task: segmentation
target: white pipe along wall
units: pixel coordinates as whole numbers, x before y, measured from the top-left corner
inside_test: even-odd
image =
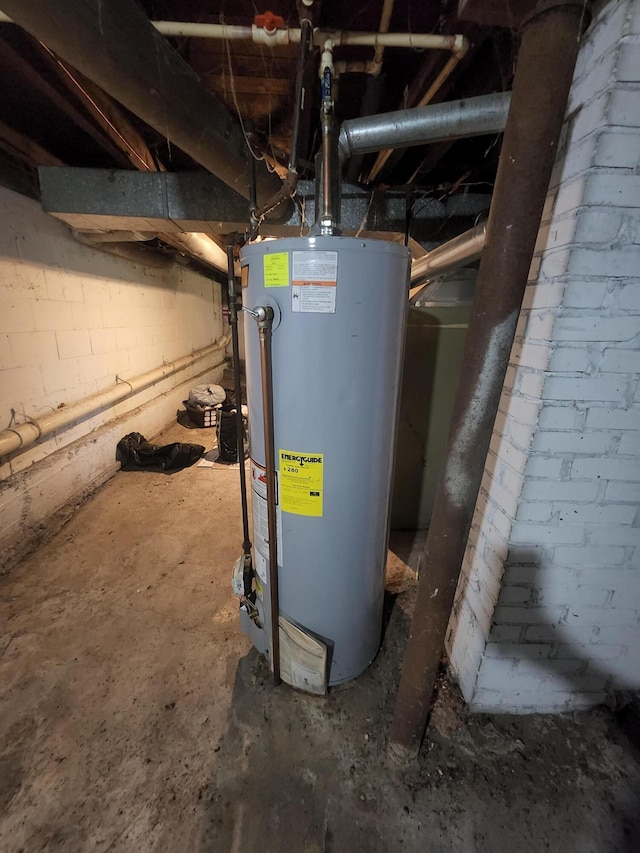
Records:
[[[39,204],[7,189],[0,189],[0,442],[3,449],[0,464],[0,571],[48,535],[71,508],[116,472],[115,449],[120,438],[134,430],[151,439],[172,422],[193,384],[221,381],[224,342],[220,284],[181,264],[159,269],[107,254],[76,242],[66,225],[43,212]]]
[[[230,340],[230,332],[218,339],[214,344],[127,380],[121,380],[111,387],[81,400],[41,416],[13,426],[0,432],[0,457],[25,448],[46,436],[104,407],[110,406],[163,379],[173,375],[199,360],[214,354],[222,355],[220,364],[224,363],[224,351]]]

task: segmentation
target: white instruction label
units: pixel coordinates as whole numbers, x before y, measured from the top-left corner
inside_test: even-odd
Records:
[[[297,688],[303,690],[307,690],[315,688],[322,688],[323,684],[323,677],[322,673],[316,670],[312,670],[297,662],[292,660],[291,663],[291,671],[292,685]]]
[[[253,518],[253,539],[256,552],[258,552],[267,560],[269,553],[268,524],[267,501],[254,492],[252,496]],[[276,509],[278,563],[281,567],[283,564],[282,541],[282,517],[279,508]]]
[[[255,557],[254,564],[255,571],[258,577],[263,584],[267,584],[267,560],[256,547],[253,552]]]
[[[299,313],[335,313],[336,305],[338,252],[325,251],[293,251],[292,256],[292,311]]]

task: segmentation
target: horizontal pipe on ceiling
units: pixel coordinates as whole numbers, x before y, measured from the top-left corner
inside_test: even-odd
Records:
[[[342,124],[338,141],[341,160],[346,160],[355,154],[363,154],[390,148],[404,148],[422,144],[502,132],[506,124],[511,95],[509,91],[438,104],[347,120]]]
[[[170,362],[127,380],[123,380],[108,388],[74,403],[69,404],[21,424],[17,424],[0,432],[0,458],[34,444],[37,440],[66,427],[78,420],[92,415],[107,406],[111,406],[163,379],[173,375],[197,361],[219,352],[223,354],[231,335],[227,333],[211,344],[174,361]]]
[[[355,46],[388,47],[420,49],[442,49],[456,52],[464,50],[467,39],[461,35],[445,35],[421,33],[367,32],[316,29],[313,34],[313,43],[322,48],[328,40],[335,46]],[[193,22],[163,21],[154,21],[153,25],[163,36],[252,41],[273,46],[300,43],[301,33],[300,28],[266,29],[255,25],[249,26],[239,26]]]
[[[139,263],[145,263],[162,268],[173,264],[173,259],[144,246],[144,242],[157,238],[177,249],[182,253],[219,272],[226,272],[226,251],[207,234],[196,232],[141,232],[121,230],[111,230],[103,231],[72,228],[73,236],[80,242],[95,248],[101,248]]]
[[[166,233],[162,232],[157,235],[160,239],[208,266],[213,268],[220,272],[227,272],[227,252],[209,236],[205,234],[196,232]]]
[[[313,41],[316,46],[323,47],[326,41],[331,41],[334,46],[369,46],[379,48],[390,47],[420,49],[445,49],[456,53],[465,51],[468,41],[464,35],[446,35],[422,33],[366,32],[316,29],[313,34]],[[242,40],[265,44],[270,46],[296,44],[301,41],[301,28],[280,28],[268,29],[254,25],[246,26],[196,22],[164,21],[148,21],[161,35],[169,37],[182,37],[227,40]],[[23,25],[20,17],[13,11],[9,14],[0,12],[0,23],[18,23]],[[12,10],[21,5],[21,0],[14,3],[3,0],[3,8]],[[55,15],[55,3],[50,13]]]
[[[241,128],[223,105],[187,63],[155,29],[140,6],[131,0],[54,0],[1,0],[3,11],[27,31],[205,168],[221,179],[245,198],[250,198],[245,139]],[[269,173],[263,163],[258,163],[257,176],[258,202],[264,202],[279,189],[281,182],[275,173]]]

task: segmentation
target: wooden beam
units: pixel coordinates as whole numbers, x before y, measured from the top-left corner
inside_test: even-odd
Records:
[[[460,20],[468,21],[485,26],[495,26],[515,30],[519,28],[525,16],[530,13],[535,5],[535,0],[459,0],[458,15]]]
[[[461,98],[474,97],[489,91],[504,90],[510,87],[515,61],[515,47],[510,34],[505,31],[492,35],[485,30],[485,35],[477,38],[474,47],[477,72],[466,76],[457,88],[456,96]],[[412,183],[421,171],[424,175],[436,166],[457,140],[448,140],[423,148],[424,157],[417,165],[406,183]]]
[[[2,50],[3,54],[30,85],[37,89],[53,104],[75,124],[88,135],[101,147],[111,155],[118,164],[128,162],[120,150],[112,144],[90,120],[53,86],[49,83],[36,71],[34,67],[12,48],[7,42],[3,42]]]
[[[296,66],[295,59],[277,59],[270,56],[262,65],[260,56],[240,56],[234,52],[232,56],[232,66],[234,75],[254,77],[258,71],[263,72],[264,79],[294,81],[295,71]],[[207,56],[190,54],[190,62],[193,68],[202,76],[209,74],[228,74],[229,70],[228,56],[226,52]]]
[[[49,48],[41,44],[43,54],[56,75],[73,96],[77,98],[93,119],[102,129],[112,142],[127,158],[134,168],[144,171],[165,171],[164,167],[155,160],[142,136],[111,97],[96,85],[56,56]]]
[[[262,131],[266,131],[266,120],[270,114],[274,125],[278,119],[278,113],[286,111],[289,99],[282,95],[247,94],[237,97],[243,119],[249,118],[256,123],[256,127]],[[232,94],[229,90],[225,93],[219,90],[215,94],[227,107],[231,111],[237,112]],[[276,132],[277,128],[273,128],[272,135]]]
[[[4,12],[73,67],[81,71],[120,103],[195,160],[246,198],[249,194],[246,146],[241,129],[230,113],[193,70],[155,29],[140,4],[134,0],[81,0],[56,0],[54,15],[48,4],[18,0],[2,0]],[[258,205],[281,188],[281,181],[267,170],[263,163],[257,163],[256,170]],[[283,218],[289,214],[292,204],[279,207],[272,217]]]
[[[65,163],[34,141],[0,121],[0,147],[17,159],[31,166],[61,166]]]
[[[237,94],[274,95],[288,95],[292,93],[294,85],[294,79],[280,79],[265,77],[234,76],[232,80],[229,74],[203,73],[202,76],[218,95],[222,92],[231,94],[233,85]]]

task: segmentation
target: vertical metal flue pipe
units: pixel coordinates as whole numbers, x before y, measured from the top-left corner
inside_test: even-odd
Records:
[[[577,54],[584,7],[582,0],[542,0],[524,24],[509,114],[503,143],[467,339],[462,372],[457,391],[442,475],[439,481],[419,581],[416,601],[390,735],[390,756],[402,762],[416,758],[423,738],[469,531],[499,401],[564,116]]]

